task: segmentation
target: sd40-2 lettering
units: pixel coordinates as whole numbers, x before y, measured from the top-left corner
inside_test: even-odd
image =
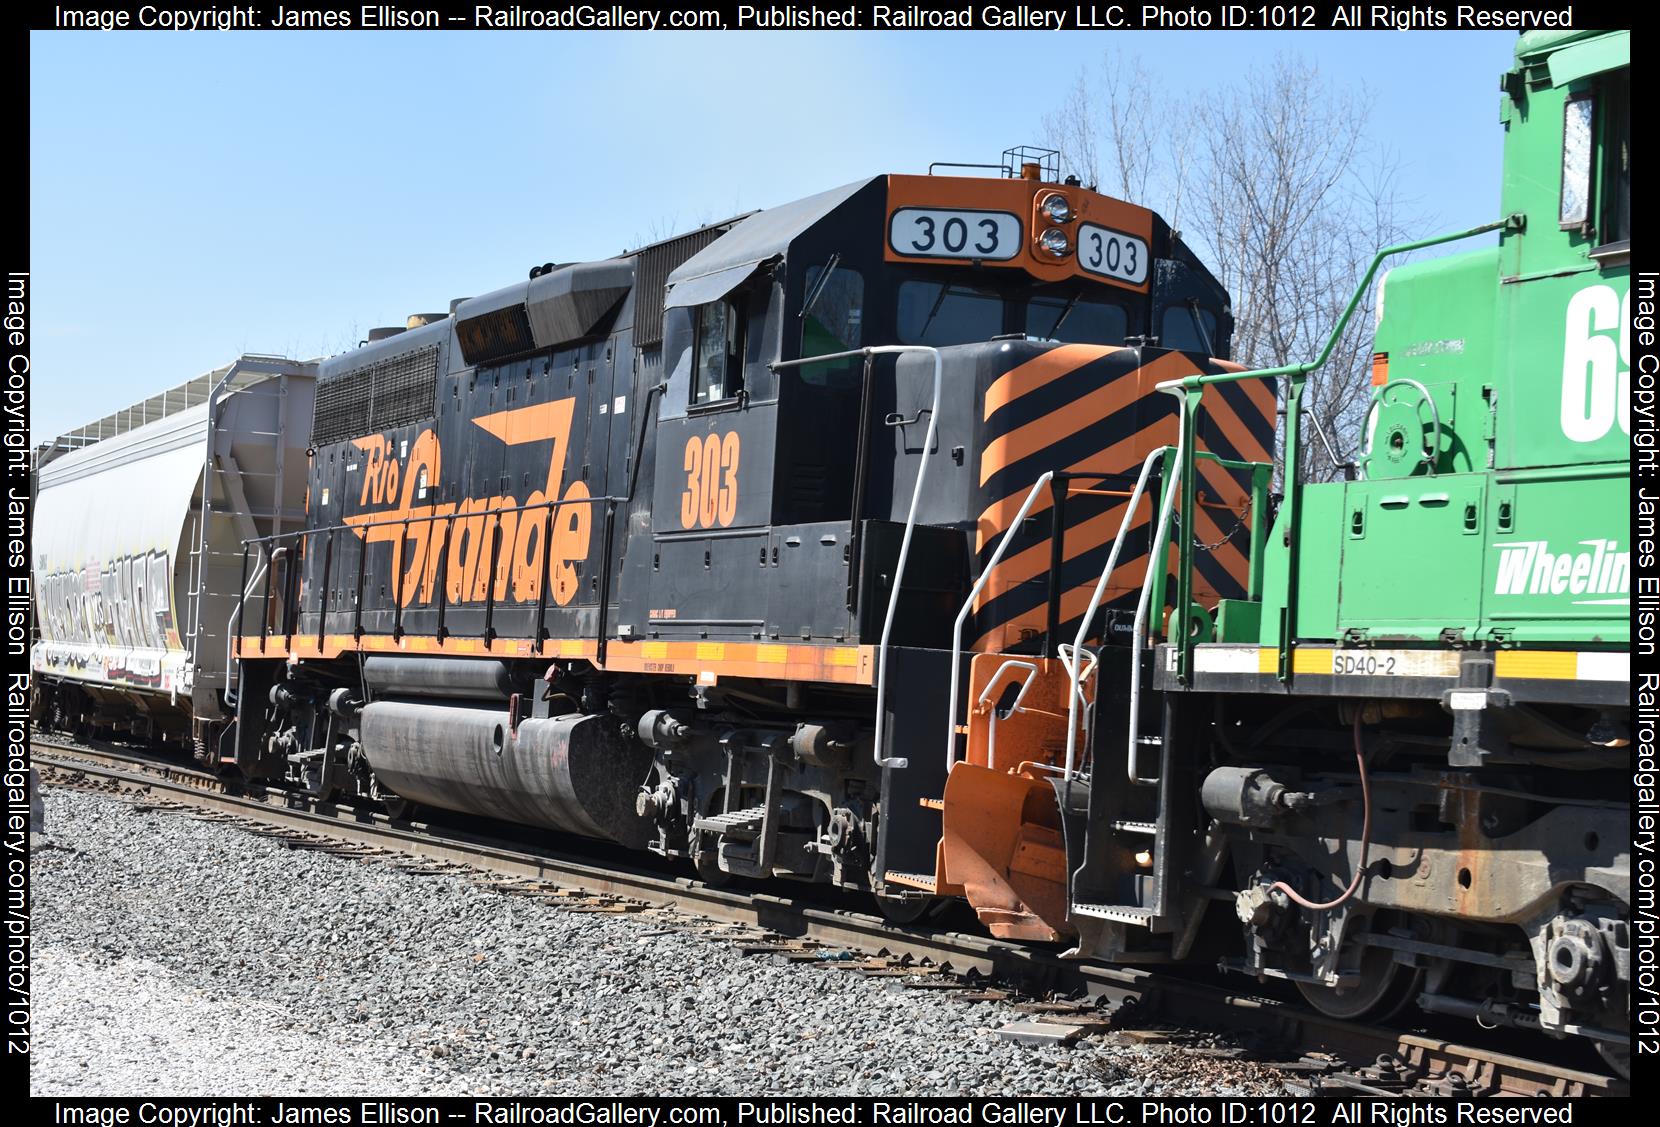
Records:
[[[1367,676],[1394,675],[1396,667],[1396,658],[1392,656],[1380,656],[1371,654],[1351,654],[1338,652],[1333,654],[1333,675],[1362,675]]]

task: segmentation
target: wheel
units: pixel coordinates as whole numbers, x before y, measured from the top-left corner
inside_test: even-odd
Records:
[[[937,912],[946,902],[940,897],[921,895],[905,897],[873,894],[879,912],[890,923],[900,926],[910,926]]]
[[[1414,1002],[1422,987],[1423,969],[1409,967],[1394,961],[1388,949],[1369,947],[1361,957],[1359,985],[1344,989],[1303,982],[1296,982],[1297,989],[1314,1008],[1323,1014],[1340,1020],[1386,1022],[1400,1013]]]
[[[382,786],[378,778],[371,774],[369,792],[370,799],[380,803],[390,819],[394,821],[405,820],[413,816],[416,804],[396,794]]]
[[[721,888],[730,883],[731,874],[721,869],[718,862],[718,840],[711,834],[699,831],[693,834],[692,862],[698,878],[701,882],[712,888]]]

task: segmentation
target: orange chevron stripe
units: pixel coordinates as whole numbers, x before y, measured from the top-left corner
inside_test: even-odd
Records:
[[[979,605],[987,604],[1007,590],[1048,570],[1050,555],[1050,540],[1046,539],[1000,561],[982,592]],[[1088,552],[1105,548],[1116,534],[1123,517],[1121,504],[1068,528],[1064,540],[1064,559],[1069,562]],[[1146,525],[1152,517],[1152,506],[1144,496],[1139,512],[1129,528],[1131,532]],[[1132,560],[1128,557],[1121,557],[1120,567]]]
[[[980,482],[982,486],[994,476],[1016,462],[1057,443],[1106,416],[1152,393],[1153,384],[1192,372],[1192,363],[1182,354],[1170,352],[1077,398],[1058,409],[989,442],[980,457]]]
[[[1229,403],[1214,392],[1206,397],[1201,417],[1213,420],[1223,436],[1245,460],[1266,461],[1270,458]]]
[[[1275,381],[1258,379],[1239,381],[1263,417],[1273,422],[1278,404]]]
[[[1198,538],[1202,544],[1212,544],[1221,539],[1225,529],[1233,528],[1234,516],[1201,506],[1197,508]],[[1230,541],[1219,544],[1210,550],[1210,554],[1221,562],[1226,570],[1242,588],[1246,585],[1248,574],[1248,563],[1242,551]],[[1200,581],[1196,570],[1195,575],[1196,590]]]
[[[1197,464],[1199,473],[1199,488],[1202,501],[1213,507],[1218,504],[1238,510],[1247,502],[1249,494],[1234,478],[1231,471],[1213,462],[1198,460]]]
[[[1049,543],[1048,539],[999,564],[983,591],[975,611],[1047,570]],[[1046,624],[1046,605],[1040,605],[990,629],[975,646],[982,649],[994,643],[1006,647],[1019,641],[1022,629],[1041,631]],[[1145,555],[1120,559],[1111,577],[1104,601],[1139,590],[1144,579]],[[1248,580],[1248,559],[1231,541],[1211,550],[1242,589]],[[1062,595],[1061,619],[1062,623],[1083,613],[1098,576]],[[1201,507],[1201,535],[1207,543],[1220,538],[1222,530],[1213,511]],[[1213,603],[1222,596],[1196,571],[1194,578],[1194,599],[1203,603]],[[1071,560],[1091,549],[1072,550],[1068,535],[1066,559]],[[1132,529],[1143,527],[1151,520],[1150,514],[1132,522]],[[1114,511],[1109,522],[1114,533],[1122,515]],[[1166,552],[1171,561],[1166,570],[1175,567],[1174,545]],[[1092,548],[1100,549],[1103,543],[1097,542]],[[995,637],[1001,632],[1006,636],[1000,640]],[[1016,569],[1004,575],[1006,567]],[[1231,525],[1231,518],[1220,517]]]
[[[1176,421],[1173,416],[1162,420],[1106,448],[1064,468],[1068,472],[1111,472],[1138,473],[1141,464],[1152,450],[1165,445],[1173,445],[1177,437]],[[1009,495],[987,507],[978,520],[976,551],[981,550],[1006,529],[1030,490],[1030,486]],[[1046,491],[1039,495],[1027,516],[1032,517],[1046,512],[1053,502]]]
[[[984,486],[990,478],[1016,462],[1053,446],[1106,416],[1132,404],[1143,396],[1137,378],[1127,376],[1092,390],[1052,412],[990,441],[982,452],[980,485]]]
[[[1046,624],[1046,605],[1040,605],[994,627],[976,640],[973,649],[982,652],[999,652],[1020,643],[1023,633],[1042,634]],[[1143,580],[1145,557],[1115,567],[1102,603],[1139,591]],[[1099,576],[1062,593],[1060,619],[1063,624],[1076,620],[1086,610]],[[1152,607],[1151,614],[1161,615],[1162,611]]]
[[[982,419],[989,420],[994,413],[1020,397],[1046,385],[1088,363],[1119,350],[1115,347],[1069,344],[1042,354],[1006,372],[997,378],[985,394]]]

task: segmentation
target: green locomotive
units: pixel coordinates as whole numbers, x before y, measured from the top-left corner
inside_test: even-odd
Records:
[[[1324,1012],[1379,1021],[1408,1007],[1591,1040],[1617,1070],[1628,1071],[1632,953],[1630,758],[1630,33],[1622,31],[1524,34],[1501,87],[1505,146],[1501,220],[1487,227],[1380,252],[1373,270],[1389,255],[1497,230],[1498,244],[1392,269],[1379,288],[1372,401],[1362,453],[1340,482],[1308,482],[1300,405],[1311,365],[1179,379],[1165,388],[1184,400],[1179,484],[1166,492],[1162,527],[1189,530],[1206,486],[1205,453],[1193,427],[1232,385],[1265,378],[1285,381],[1282,499],[1267,535],[1254,538],[1249,598],[1195,606],[1190,591],[1200,544],[1177,531],[1176,607],[1185,607],[1141,658],[1150,689],[1115,722],[1097,722],[1087,797],[1064,815],[1088,831],[1068,892],[1083,954],[1180,959],[1202,951],[1201,917],[1229,899],[1246,938],[1222,963],[1260,978],[1287,979]]]

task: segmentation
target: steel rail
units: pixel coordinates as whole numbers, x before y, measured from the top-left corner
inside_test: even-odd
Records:
[[[1325,1017],[1291,1003],[1181,978],[1167,972],[1062,959],[1058,953],[969,933],[922,930],[895,925],[879,917],[772,893],[717,888],[689,877],[669,876],[647,870],[420,822],[396,824],[379,811],[337,803],[317,803],[300,793],[250,784],[239,794],[221,777],[140,754],[33,739],[33,762],[46,784],[71,785],[78,774],[106,788],[164,796],[182,804],[278,828],[515,878],[543,881],[593,894],[618,897],[802,940],[932,965],[953,974],[1006,983],[1035,994],[1052,992],[1078,995],[1117,1007],[1134,1006],[1136,1022],[1249,1031],[1361,1065],[1311,1080],[1312,1090],[1326,1094],[1349,1092],[1400,1094],[1410,1091],[1469,1095],[1564,1096],[1629,1094],[1629,1085],[1615,1078],[1483,1047],[1455,1043],[1412,1032]]]

